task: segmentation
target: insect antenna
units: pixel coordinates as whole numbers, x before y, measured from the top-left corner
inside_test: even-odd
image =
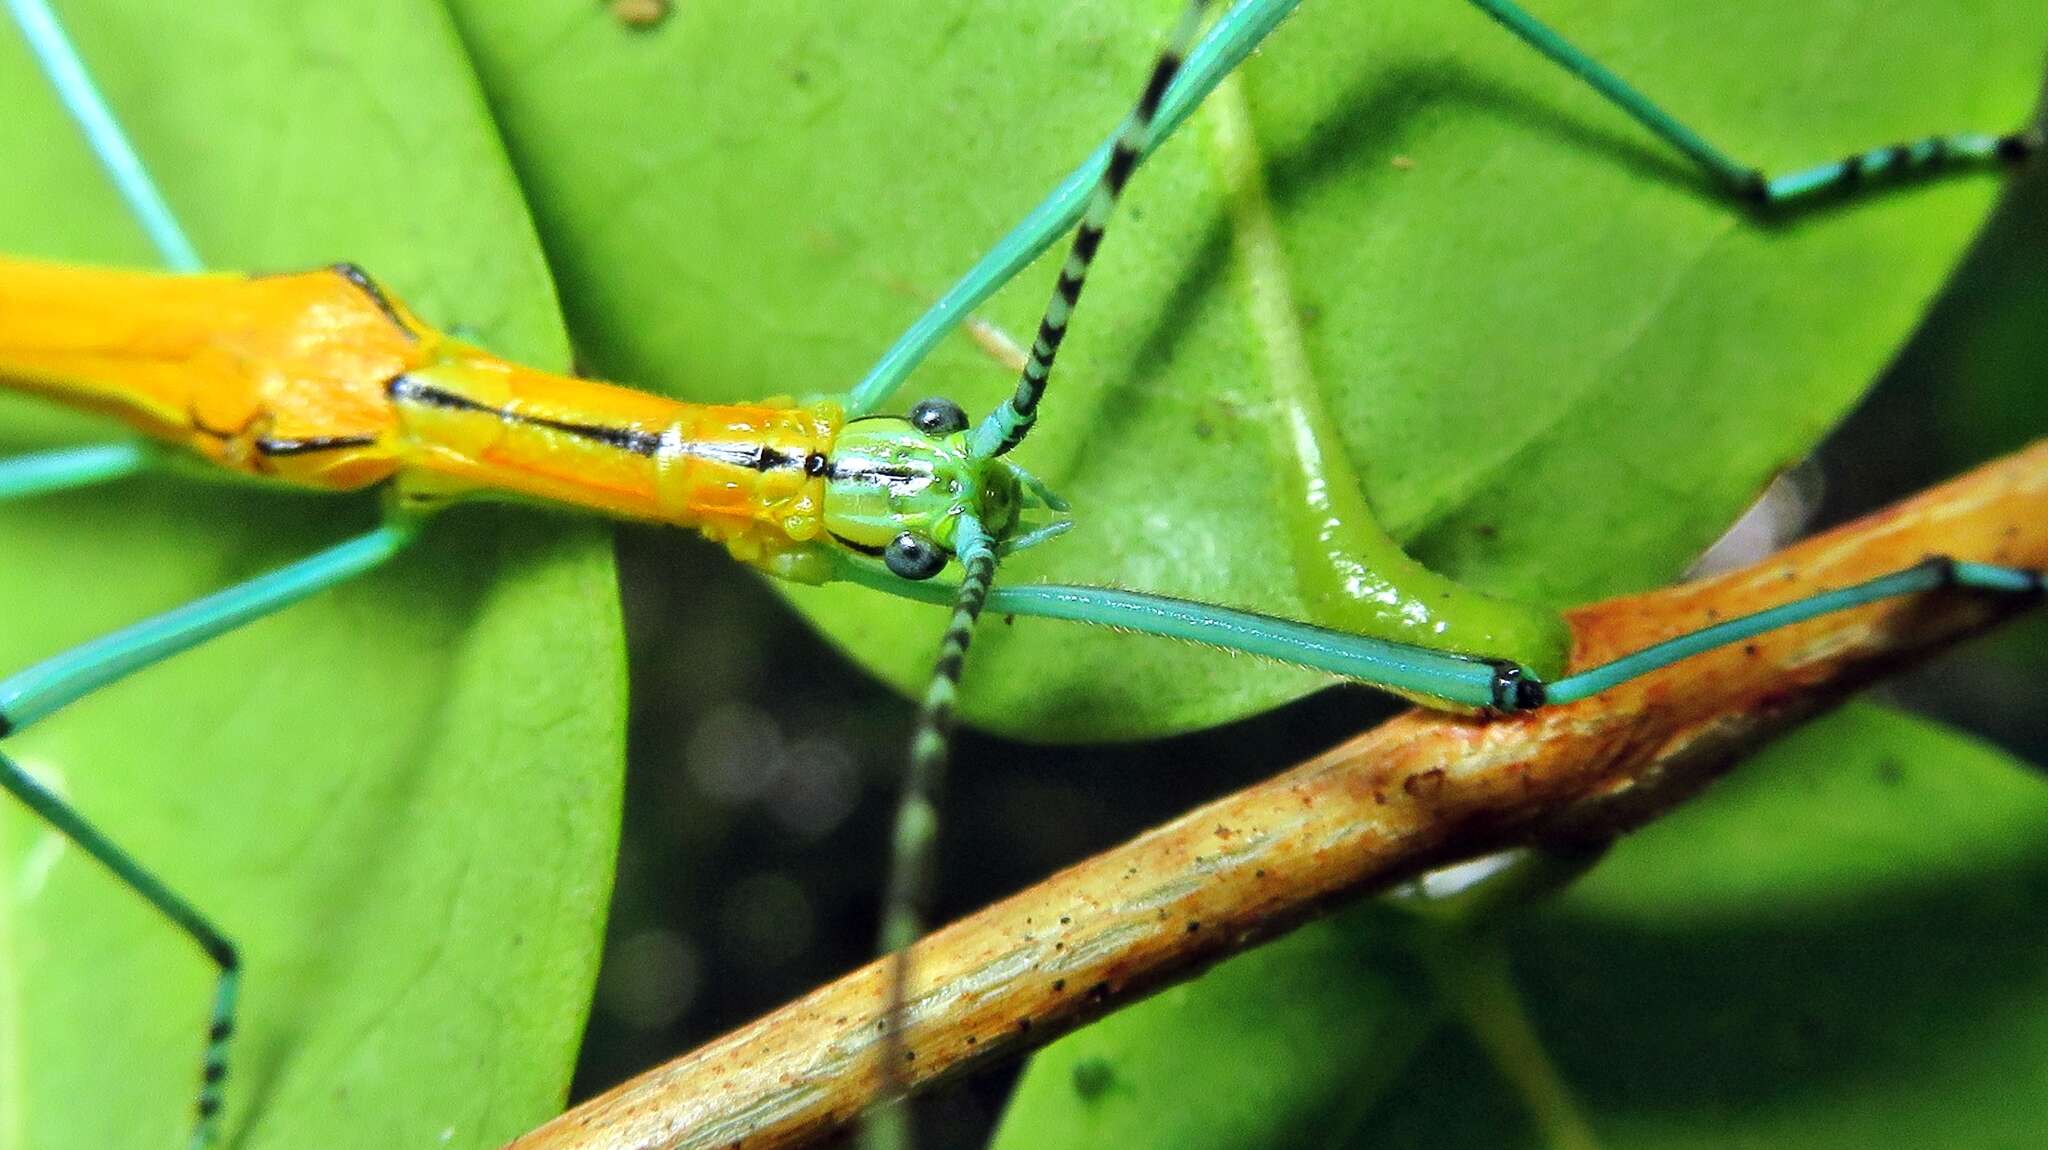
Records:
[[[937,806],[944,782],[956,720],[955,706],[966,655],[990,590],[998,560],[997,544],[971,515],[962,520],[954,545],[963,573],[928,685],[920,702],[891,842],[891,872],[884,899],[879,948],[889,957],[881,1044],[883,1105],[871,1120],[869,1146],[906,1150],[909,1145],[908,1115],[899,1103],[909,1087],[908,1062],[913,1056],[903,1037],[910,971],[910,947],[921,934],[931,885],[938,823]]]
[[[1124,187],[1142,157],[1162,100],[1196,38],[1208,0],[1191,0],[1166,48],[1158,57],[1140,99],[1122,126],[1101,179],[1096,183],[1012,396],[989,413],[971,435],[968,450],[979,459],[1002,455],[1022,441],[1033,424],[1059,348],[1110,219]]]

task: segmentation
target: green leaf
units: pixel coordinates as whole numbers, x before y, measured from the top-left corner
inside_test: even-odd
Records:
[[[2048,1098],[2038,1069],[2048,1060],[2048,976],[2034,960],[2048,940],[2038,908],[2048,891],[2048,789],[2035,769],[1946,728],[1870,707],[1857,707],[1790,737],[1700,803],[1626,842],[1609,862],[1514,934],[1524,997],[1557,1065],[1606,1144],[1636,1147],[1942,1145],[1996,1147],[2037,1144],[2048,1130]],[[1446,1121],[1456,1102],[1415,1093],[1415,1082],[1473,1083],[1456,1056],[1426,1067],[1390,1095],[1414,1102],[1407,1138],[1363,1137],[1371,1145],[1506,1145],[1499,1130],[1460,1138]]]
[[[1893,354],[1998,191],[1995,177],[1958,178],[1770,223],[1732,206],[1621,115],[1454,0],[1393,4],[1307,3],[1246,72],[1317,375],[1381,515],[1430,562],[1493,590],[1559,604],[1668,580],[1719,532],[1778,469],[1803,456]],[[655,31],[632,30],[583,7],[454,2],[536,210],[580,347],[596,372],[699,399],[839,391],[856,381],[891,338],[1119,120],[1179,2],[1042,4],[1030,0],[758,5],[683,4]],[[1139,176],[1066,345],[1040,430],[1019,457],[1074,503],[1077,530],[1014,564],[1009,579],[1110,583],[1299,615],[1301,602],[1273,558],[1287,553],[1266,427],[1269,420],[1200,118]],[[2045,34],[2028,0],[1727,6],[1707,0],[1554,0],[1541,13],[1710,137],[1776,171],[1934,130],[2016,128],[2034,104]],[[1128,737],[1215,723],[1308,691],[1324,680],[1206,652],[1045,622],[985,632],[968,678],[971,719],[1038,738]],[[899,686],[926,674],[941,613],[832,587],[788,592],[828,635]],[[1012,381],[962,335],[944,347],[903,398],[945,392],[983,411]],[[985,311],[1010,333],[1030,333],[1055,271],[1044,261]]]
[[[2048,1102],[2038,1070],[2048,1056],[2048,974],[2033,960],[2045,943],[2037,909],[2048,890],[2048,789],[2029,767],[1944,727],[1869,706],[1854,706],[1778,742],[1705,797],[1625,841],[1586,878],[1509,929],[1521,995],[1555,1070],[1605,1146],[2026,1146],[2043,1138]],[[1448,1012],[1390,950],[1401,924],[1375,904],[1249,955],[1067,1039],[1040,1055],[1017,1090],[999,1146],[1302,1146],[1301,1130],[1320,1131],[1312,1145],[1542,1146],[1507,1082],[1462,1035],[1417,1036]],[[1094,1061],[1132,1089],[1082,1097],[1072,1068]],[[1399,985],[1409,996],[1368,1014],[1355,1007]]]
[[[249,966],[225,1114],[237,1147],[494,1145],[560,1107],[587,1008],[608,895],[623,756],[623,658],[607,543],[601,531],[490,511],[453,512],[388,569],[203,647],[81,702],[6,746],[231,933]],[[208,259],[225,268],[296,269],[346,258],[360,261],[426,314],[539,364],[566,364],[566,344],[525,208],[446,16],[431,0],[325,0],[285,5],[118,2],[61,6],[84,52]],[[0,1145],[42,1149],[182,1146],[197,1080],[213,971],[183,937],[13,803],[0,803]],[[107,489],[0,507],[1,666],[8,670],[312,551],[375,522],[376,501],[320,499],[152,476]],[[147,265],[154,261],[13,34],[0,35],[0,249],[46,257]],[[87,432],[12,402],[0,416],[9,446]]]

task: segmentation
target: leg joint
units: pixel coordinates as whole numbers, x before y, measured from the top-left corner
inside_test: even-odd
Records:
[[[202,947],[209,958],[224,972],[234,972],[240,970],[240,961],[237,948],[229,940],[207,927],[202,943]]]
[[[2000,138],[1997,143],[1997,154],[2001,160],[2016,164],[2026,160],[2043,147],[2044,130],[2038,128],[2027,131],[2015,132]]]
[[[1491,690],[1492,698],[1490,709],[1501,714],[1511,714],[1540,708],[1548,702],[1546,685],[1520,665],[1509,661],[1498,661],[1493,664],[1495,672]]]
[[[1954,587],[1959,584],[1956,559],[1945,555],[1930,555],[1917,563],[1915,569],[1928,572],[1933,580],[1932,589],[1945,589]]]

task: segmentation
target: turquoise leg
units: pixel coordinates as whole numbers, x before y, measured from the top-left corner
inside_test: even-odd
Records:
[[[203,263],[98,88],[46,0],[7,0],[10,12],[55,90],[78,124],[110,178],[168,267],[179,272],[202,271]]]
[[[1911,568],[1738,618],[1655,645],[1602,666],[1533,687],[1534,705],[1572,703],[1666,667],[1693,655],[1739,643],[1760,634],[1831,613],[1887,599],[1948,588],[2016,596],[2040,596],[2044,588],[2044,573],[1934,557]]]
[[[1937,169],[2019,160],[2044,146],[2041,129],[2006,134],[1956,133],[1876,149],[1773,177],[1732,158],[1509,0],[1468,0],[1545,57],[1559,64],[1703,169],[1735,195],[1766,204],[1791,203],[1877,179],[1930,172]],[[943,337],[1078,222],[1110,160],[1117,136],[1109,137],[1004,236],[894,342],[849,394],[848,414],[859,416],[880,409]],[[1300,0],[1238,0],[1202,35],[1166,93],[1147,137],[1143,154],[1148,156],[1184,122],[1205,97],[1290,15]]]
[[[1361,636],[1268,615],[1160,595],[1100,587],[1044,584],[994,588],[985,606],[989,613],[1066,620],[1207,645],[1319,670],[1378,686],[1476,708],[1494,706],[1503,666],[1511,665]],[[951,604],[957,591],[942,581],[907,582],[876,566],[848,558],[842,561],[840,578],[897,596],[934,604]]]
[[[0,681],[0,737],[38,721],[66,705],[132,673],[381,565],[416,534],[415,524],[397,521],[297,562],[56,655]]]
[[[0,501],[24,498],[90,486],[128,476],[149,467],[156,459],[154,448],[140,442],[123,442],[60,449],[0,459]]]
[[[1760,204],[1788,204],[1879,180],[1931,173],[1938,170],[2019,161],[2043,146],[2040,129],[1999,135],[1976,132],[1945,134],[1878,148],[1775,176],[1732,158],[1511,0],[1468,0],[1533,49],[1571,73],[1709,174],[1731,193]]]
[[[313,556],[55,656],[0,681],[0,738],[19,730],[99,688],[189,648],[377,567],[399,551],[416,531],[412,523],[393,523]],[[241,971],[237,948],[209,919],[88,821],[81,813],[6,758],[0,755],[0,785],[99,862],[194,941],[218,970],[190,1145],[196,1150],[215,1140]]]
[[[200,912],[88,821],[83,815],[4,755],[0,753],[0,788],[14,795],[40,817],[93,858],[191,938],[218,970],[202,1064],[202,1078],[190,1146],[195,1150],[214,1141],[227,1065],[227,1047],[233,1033],[235,1006],[241,975],[240,957],[233,943]]]
[[[1576,702],[1704,652],[1736,644],[1761,633],[1881,600],[1947,588],[2037,598],[2045,586],[2042,572],[1932,558],[1909,569],[1721,623],[1645,649],[1602,666],[1547,682],[1513,662],[1473,657],[1355,635],[1285,619],[1171,597],[1106,588],[1049,584],[997,588],[988,595],[987,610],[994,614],[1061,619],[1203,644],[1323,671],[1409,695],[1503,714]],[[862,562],[845,560],[840,577],[906,598],[933,603],[951,603],[955,589],[935,580],[912,584]]]

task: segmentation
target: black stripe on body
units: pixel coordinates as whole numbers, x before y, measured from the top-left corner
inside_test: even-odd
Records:
[[[296,456],[330,451],[373,446],[377,442],[376,437],[367,435],[351,435],[347,436],[325,436],[298,438],[260,438],[255,443],[255,448],[259,453],[272,457]]]
[[[882,547],[865,545],[828,530],[828,534],[839,544],[855,552],[877,558],[885,557],[886,548]]]
[[[793,455],[766,444],[731,441],[695,441],[675,437],[664,445],[673,453],[739,468],[761,472],[800,467],[810,474],[816,474],[811,455]],[[829,461],[822,466],[829,468]]]
[[[401,373],[386,383],[386,392],[393,402],[447,410],[487,414],[504,422],[556,431],[599,443],[643,457],[654,457],[662,448],[662,435],[634,428],[570,422],[490,406],[449,390],[425,383]]]
[[[833,480],[855,480],[878,479],[886,484],[909,483],[932,480],[934,476],[930,469],[900,464],[879,463],[864,459],[829,459],[825,461],[824,475]]]

